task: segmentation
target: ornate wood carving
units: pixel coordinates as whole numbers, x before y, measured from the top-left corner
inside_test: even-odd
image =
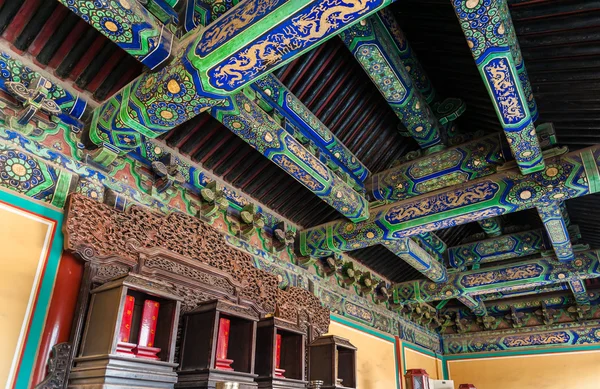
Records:
[[[304,328],[312,327],[318,334],[327,333],[329,324],[329,311],[322,306],[318,298],[305,289],[291,287],[284,291],[278,289],[278,280],[276,276],[255,267],[251,256],[227,244],[223,235],[198,219],[181,213],[162,215],[140,206],[134,205],[122,212],[78,194],[72,194],[69,199],[65,227],[66,247],[97,266],[93,281],[102,283],[130,272],[162,282],[170,292],[183,298],[182,312],[190,311],[204,301],[218,299],[251,308],[262,316],[275,312],[277,317],[300,325]]]
[[[286,290],[278,289],[277,294],[276,313],[276,317],[302,325],[302,321],[307,321],[317,333],[316,336],[324,335],[328,331],[330,319],[330,311],[322,306],[319,299],[313,294],[307,290],[296,287],[290,287]]]
[[[68,369],[70,366],[70,356],[72,347],[70,343],[59,343],[52,347],[51,356],[48,363],[48,376],[41,382],[35,386],[35,389],[62,389],[66,386],[66,382],[68,375]]]

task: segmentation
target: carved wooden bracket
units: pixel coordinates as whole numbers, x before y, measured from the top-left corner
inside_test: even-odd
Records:
[[[200,191],[201,197],[201,207],[198,216],[204,219],[212,222],[218,217],[219,211],[226,210],[229,204],[228,200],[224,197],[223,187],[220,183],[213,181]]]
[[[295,232],[289,229],[289,227],[285,221],[282,221],[276,225],[273,230],[273,248],[275,252],[283,251],[286,247],[294,245],[295,239]]]
[[[175,157],[171,153],[166,153],[160,160],[152,162],[152,171],[154,172],[155,178],[154,187],[158,193],[162,193],[175,184],[182,185],[186,181],[183,175],[179,170]]]
[[[5,85],[10,94],[23,104],[23,109],[18,113],[18,117],[10,121],[11,125],[27,134],[31,133],[34,127],[28,124],[38,110],[51,115],[57,115],[61,113],[61,109],[54,100],[47,98],[48,93],[48,89],[52,84],[45,78],[39,76],[30,82],[29,88],[23,84],[18,82],[6,82]]]
[[[253,204],[249,204],[244,207],[240,213],[241,224],[240,227],[240,233],[241,237],[245,239],[249,239],[255,231],[256,228],[261,228],[265,225],[262,214],[259,210],[257,206]]]

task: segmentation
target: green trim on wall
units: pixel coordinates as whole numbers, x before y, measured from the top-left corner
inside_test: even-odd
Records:
[[[374,336],[392,343],[394,351],[395,367],[396,385],[396,389],[401,389],[398,360],[396,341],[395,337],[386,333],[379,331],[370,327],[367,327],[361,324],[347,319],[341,316],[334,314],[330,314],[331,321],[347,326],[354,329]]]
[[[9,205],[44,218],[50,219],[56,222],[54,234],[48,253],[46,265],[41,279],[28,333],[26,335],[22,356],[18,366],[13,389],[28,389],[34,364],[37,358],[38,347],[45,323],[48,308],[53,290],[64,241],[62,230],[63,212],[43,203],[25,198],[0,188],[0,201]]]
[[[448,375],[448,371],[446,363],[446,358],[442,354],[438,354],[430,350],[414,344],[406,341],[401,340],[401,345],[402,359],[404,366],[403,373],[403,377],[406,372],[406,368],[405,348],[411,349],[411,350],[419,352],[428,356],[433,357],[440,360],[442,365],[442,379],[449,379]]]
[[[455,360],[472,359],[476,359],[494,357],[519,356],[526,355],[550,354],[571,352],[586,351],[593,351],[600,350],[600,345],[589,345],[587,346],[561,347],[538,349],[534,349],[514,351],[510,350],[488,353],[469,353],[445,356],[444,359],[448,361]]]

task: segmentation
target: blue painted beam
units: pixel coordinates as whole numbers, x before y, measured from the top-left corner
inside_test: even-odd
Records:
[[[391,242],[387,242],[384,246],[389,250],[432,281],[438,283],[442,283],[447,281],[448,277],[445,267],[437,260],[410,238],[405,238]]]
[[[502,12],[506,7],[506,0],[488,0],[484,1],[462,0],[451,0],[468,44],[482,78],[494,105],[497,114],[511,148],[514,157],[522,173],[527,174],[543,170],[544,164],[540,144],[537,137],[531,113],[528,106],[528,99],[523,89],[515,63],[511,49],[506,22],[507,15]]]
[[[558,202],[550,202],[539,206],[538,205],[537,210],[542,220],[544,227],[551,242],[556,255],[559,261],[564,262],[571,262],[574,258],[573,248],[571,243],[567,226],[563,217],[563,213]]]
[[[100,1],[74,0],[58,0],[64,5],[120,47],[126,52],[151,69],[155,69],[169,59],[174,37],[170,31],[136,0]]]
[[[528,107],[533,121],[535,122],[539,115],[537,105],[533,93],[533,91],[525,65],[516,32],[508,6],[508,2],[503,0],[502,5],[501,12],[504,17],[504,24],[509,45],[515,64],[517,71],[518,77],[526,97]]]
[[[370,172],[366,166],[324,125],[286,86],[273,75],[269,75],[257,81],[251,86],[262,98],[273,109],[287,120],[291,121],[303,136],[314,142],[322,153],[326,154],[332,163],[347,173],[362,187],[364,181]]]
[[[427,232],[414,236],[415,241],[430,254],[437,258],[439,261],[443,261],[443,256],[448,248],[445,242],[440,239],[435,233],[431,232]]]
[[[407,70],[415,85],[429,104],[435,101],[437,96],[436,91],[430,79],[421,64],[405,36],[389,7],[378,12],[379,17],[389,33],[396,45],[397,50],[397,54]]]
[[[455,268],[463,268],[483,263],[487,263],[533,255],[549,248],[544,238],[544,233],[542,229],[536,229],[497,237],[452,247],[448,251],[448,255],[449,265]]]
[[[399,56],[399,49],[378,15],[374,15],[348,28],[339,35],[396,114],[411,135],[423,149],[433,147],[433,151],[441,149],[445,147],[444,133],[438,120],[426,99],[415,85],[408,71]]]
[[[325,256],[334,251],[348,251],[383,243],[383,242],[437,230],[536,207],[554,201],[562,201],[600,191],[600,145],[547,159],[548,168],[543,172],[526,175],[520,174],[517,168],[507,169],[497,174],[466,182],[462,185],[371,209],[369,220],[353,225],[340,220],[307,229],[300,232],[300,250],[303,255]]]
[[[356,182],[356,186],[362,190],[364,181],[370,172],[366,166],[318,119],[275,75],[269,74],[262,79],[258,80],[249,87],[261,96],[261,101],[267,104],[270,109],[286,120],[284,127],[289,132],[297,138],[302,136],[310,140],[319,150],[327,160],[328,165],[335,170],[340,169],[347,174]],[[237,4],[240,0],[207,0],[203,1],[195,0],[190,0],[187,5],[185,29],[189,32],[199,26],[205,26],[215,20]]]
[[[487,176],[496,173],[498,167],[505,163],[500,140],[500,135],[495,134],[461,144],[431,155],[427,155],[373,175],[370,189],[375,199],[385,201],[396,201],[403,200],[454,185],[458,185],[471,180]]]
[[[576,279],[574,280],[570,280],[568,284],[573,294],[578,305],[590,305],[589,295],[588,295],[586,286],[582,279]]]
[[[560,283],[562,284],[558,284],[546,286],[538,286],[527,288],[520,289],[516,291],[507,290],[503,291],[499,291],[492,293],[485,294],[479,295],[483,301],[498,300],[506,298],[513,298],[527,296],[534,294],[542,294],[564,291],[570,288],[566,284]]]
[[[600,278],[600,271],[599,252],[594,250],[576,253],[576,259],[568,264],[558,262],[556,257],[547,257],[510,264],[463,272],[456,272],[448,274],[448,281],[444,283],[437,283],[427,280],[409,281],[396,284],[392,287],[394,303],[401,304],[434,301],[467,296],[473,297],[478,295],[509,291],[514,292],[530,290],[532,285],[537,286],[551,286],[581,279]]]
[[[502,221],[500,217],[493,217],[478,221],[478,223],[488,237],[497,237],[503,235],[502,226]]]
[[[282,128],[256,104],[243,93],[237,93],[231,97],[229,104],[225,107],[216,107],[211,110],[211,114],[231,131],[274,163],[328,204],[336,209],[353,222],[358,222],[368,218],[369,212],[368,201],[307,150],[291,135]]]

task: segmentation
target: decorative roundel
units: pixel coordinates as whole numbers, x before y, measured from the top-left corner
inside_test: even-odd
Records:
[[[175,126],[185,121],[186,117],[185,108],[180,104],[161,102],[156,103],[152,103],[148,110],[148,115],[151,122],[158,125],[165,126]]]
[[[103,17],[100,22],[100,24],[105,32],[106,32],[110,35],[117,36],[121,35],[123,33],[123,29],[120,23],[114,19],[109,17]]]
[[[45,180],[44,176],[37,162],[25,154],[12,151],[7,151],[0,154],[0,182],[4,182],[3,186],[12,187],[21,191],[26,191],[38,185]]]
[[[526,182],[521,183],[514,186],[507,196],[507,200],[515,204],[521,204],[530,202],[532,200],[537,198],[539,189],[538,187]]]

